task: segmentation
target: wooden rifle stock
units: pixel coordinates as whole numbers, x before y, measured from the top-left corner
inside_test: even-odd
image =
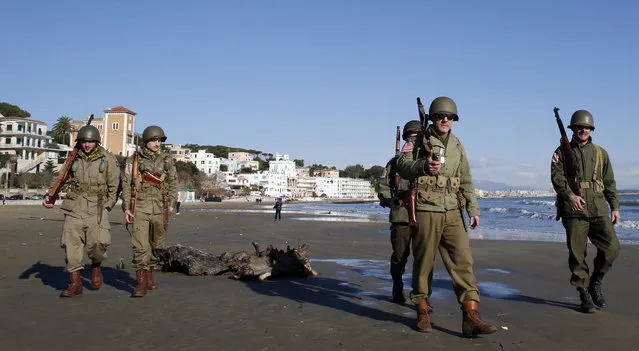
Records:
[[[572,192],[576,195],[581,196],[581,193],[579,181],[579,173],[576,162],[575,156],[569,141],[562,121],[558,114],[559,108],[555,107],[553,111],[555,116],[558,127],[561,135],[560,144],[561,149],[564,156],[564,171],[569,186]]]
[[[138,151],[136,151],[133,158],[133,162],[131,172],[131,189],[130,208],[130,212],[135,215],[135,210],[137,191],[138,166],[139,160],[139,156]]]
[[[75,160],[77,159],[80,147],[80,143],[77,141],[71,153],[63,165],[58,175],[54,181],[51,187],[46,194],[44,201],[50,204],[54,204],[57,199],[62,188],[69,178],[71,173],[71,168]],[[86,125],[90,125],[95,115],[91,114]]]
[[[401,133],[400,128],[398,125],[396,130],[395,151],[395,165],[400,155],[400,151]],[[398,190],[400,183],[401,179],[399,175],[396,173],[396,165],[392,167],[395,168],[393,171],[394,175],[394,188]]]

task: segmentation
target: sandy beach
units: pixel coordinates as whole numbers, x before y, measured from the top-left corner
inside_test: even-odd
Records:
[[[47,210],[40,206],[0,206],[0,342],[2,350],[80,349],[99,350],[382,350],[394,349],[517,350],[636,350],[632,336],[639,326],[639,305],[632,303],[639,270],[639,247],[626,245],[604,283],[609,306],[593,315],[579,314],[577,290],[570,286],[565,243],[487,240],[472,240],[476,272],[482,294],[481,311],[482,318],[500,327],[496,334],[473,339],[461,338],[461,315],[447,274],[438,258],[436,267],[433,298],[435,310],[432,318],[435,330],[427,335],[413,331],[415,312],[409,304],[401,306],[390,302],[390,293],[388,224],[290,220],[284,210],[282,222],[273,222],[271,213],[214,211],[220,209],[253,207],[251,202],[182,204],[181,215],[172,215],[168,243],[189,245],[212,252],[252,250],[251,241],[280,246],[308,243],[312,246],[312,267],[320,273],[318,277],[245,282],[216,277],[190,277],[175,273],[158,273],[156,280],[160,288],[141,299],[128,298],[135,282],[131,261],[130,240],[118,207],[110,216],[112,240],[104,270],[105,284],[98,292],[89,289],[88,272],[84,272],[85,288],[82,296],[60,300],[58,291],[67,285],[63,252],[58,245],[64,219],[58,208]],[[123,271],[115,268],[121,257],[127,267]],[[405,276],[407,293],[410,286],[410,270]],[[591,246],[589,260],[595,255]]]

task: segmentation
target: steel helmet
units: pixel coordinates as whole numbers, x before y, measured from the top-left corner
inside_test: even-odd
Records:
[[[429,115],[431,119],[435,116],[440,115],[452,115],[454,121],[458,121],[459,119],[456,105],[454,101],[448,97],[442,96],[434,99],[430,105],[429,110]]]
[[[78,141],[94,141],[100,143],[101,141],[101,137],[99,132],[97,128],[91,125],[85,125],[78,131],[76,139]]]
[[[144,143],[146,143],[151,140],[156,138],[160,140],[161,142],[165,142],[167,138],[162,128],[158,126],[149,126],[143,130],[143,139]]]
[[[418,133],[421,131],[421,122],[417,120],[412,120],[408,122],[404,126],[403,130],[402,139],[406,140],[408,136],[411,132]]]
[[[568,128],[572,128],[574,126],[582,126],[591,127],[593,131],[595,130],[594,121],[593,117],[589,111],[583,110],[577,110],[572,116]]]

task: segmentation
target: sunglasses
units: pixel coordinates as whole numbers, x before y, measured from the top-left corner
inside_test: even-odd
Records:
[[[431,119],[434,121],[439,121],[445,119],[446,119],[450,121],[454,121],[458,119],[457,115],[445,113],[446,114],[436,114],[431,116]]]

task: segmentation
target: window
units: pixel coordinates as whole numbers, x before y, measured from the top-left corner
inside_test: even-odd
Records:
[[[130,122],[128,125],[128,131],[131,132],[132,130],[132,125]]]
[[[112,125],[112,130],[119,130],[119,122],[114,122]]]
[[[12,138],[9,137],[5,138],[5,144],[11,144],[11,139]]]
[[[42,135],[42,129],[40,128],[38,128],[38,135]]]
[[[7,125],[6,126],[6,130],[8,131],[12,131],[13,129],[13,125],[9,124]]]
[[[201,164],[204,165],[205,163],[204,159],[203,161],[202,159]]]
[[[23,131],[24,127],[24,125],[18,124],[18,129],[16,130],[20,131]]]
[[[102,130],[103,129],[103,125],[101,124],[99,124],[95,127],[99,130]]]

